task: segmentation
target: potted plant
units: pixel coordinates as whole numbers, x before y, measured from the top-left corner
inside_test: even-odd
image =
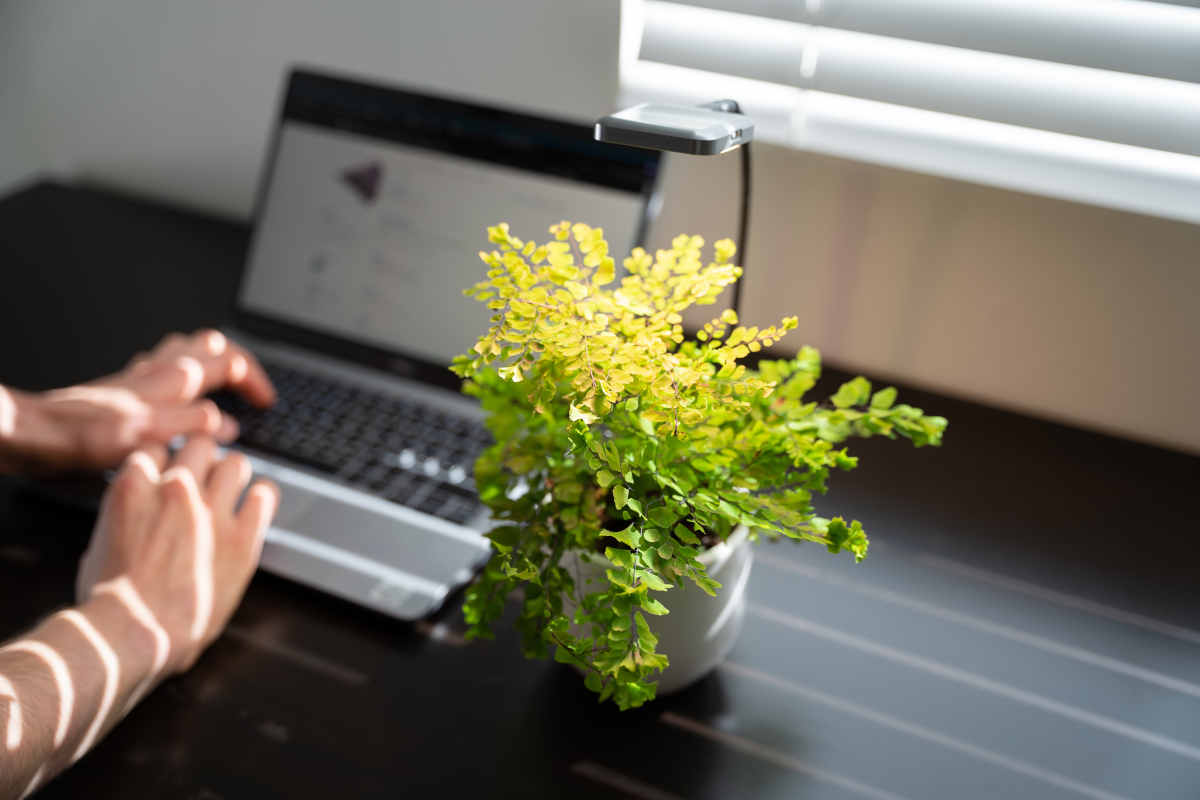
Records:
[[[740,361],[774,344],[798,323],[794,316],[767,328],[741,326],[733,310],[726,310],[688,338],[681,315],[689,306],[710,304],[741,275],[730,239],[718,241],[706,263],[701,237],[682,235],[653,256],[637,247],[624,262],[628,275],[619,280],[602,229],[563,222],[549,228],[554,239],[545,244],[522,241],[503,223],[487,230],[495,249],[479,253],[488,268],[485,279],[464,292],[492,309],[491,326],[453,366],[468,393],[480,398],[495,443],[476,462],[475,484],[498,524],[490,533],[494,554],[464,599],[470,637],[487,637],[513,591],[523,592],[517,625],[528,657],[554,657],[583,671],[587,687],[624,709],[641,705],[663,688],[679,688],[712,668],[731,646],[740,625],[750,561],[748,542],[761,537],[812,541],[862,560],[869,544],[860,522],[816,516],[812,497],[825,491],[830,470],[854,468],[857,460],[837,444],[852,436],[903,436],[917,446],[939,444],[947,420],[897,402],[894,387],[875,391],[862,376],[843,384],[826,406],[803,399],[820,374],[819,354],[807,346],[790,360],[761,360],[753,370]]]

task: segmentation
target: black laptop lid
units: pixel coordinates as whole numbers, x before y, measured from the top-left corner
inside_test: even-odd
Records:
[[[616,254],[643,242],[659,170],[659,153],[594,142],[590,127],[296,69],[290,76],[259,189],[254,233],[238,299],[236,325],[255,335],[298,345],[429,382],[454,387],[456,380],[446,367],[454,355],[467,349],[487,324],[487,310],[461,292],[484,275],[477,251],[488,248],[485,226],[506,220],[521,238],[545,241],[548,226],[564,218],[603,227]]]

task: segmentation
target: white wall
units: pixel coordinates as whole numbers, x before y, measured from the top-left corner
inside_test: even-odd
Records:
[[[336,0],[203,0],[0,0],[0,190],[40,170],[82,176],[198,207],[244,216],[248,214],[282,74],[295,61],[588,121],[608,111],[617,87],[618,3],[593,0]]]

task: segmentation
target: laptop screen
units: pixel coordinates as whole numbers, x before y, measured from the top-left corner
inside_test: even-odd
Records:
[[[564,218],[603,227],[615,254],[625,252],[643,236],[648,195],[656,175],[659,154],[595,143],[590,128],[297,72],[292,78],[259,203],[257,224],[240,296],[242,310],[312,331],[440,365],[467,351],[488,323],[489,310],[461,293],[485,274],[477,251],[490,248],[485,227],[506,220],[520,238],[546,241],[548,226]]]

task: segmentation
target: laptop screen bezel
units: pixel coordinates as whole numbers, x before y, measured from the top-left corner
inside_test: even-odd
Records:
[[[286,122],[299,122],[466,158],[623,190],[643,197],[634,244],[642,245],[658,204],[661,153],[594,142],[590,126],[362,81],[298,67],[289,72],[260,175],[252,219],[252,231],[234,309],[234,327],[257,338],[289,344],[421,382],[456,390],[461,382],[447,367],[403,350],[387,348],[281,318],[243,305],[243,296],[275,168],[282,131]],[[453,119],[458,124],[452,132],[438,126]],[[503,140],[492,139],[488,133],[505,133]]]

